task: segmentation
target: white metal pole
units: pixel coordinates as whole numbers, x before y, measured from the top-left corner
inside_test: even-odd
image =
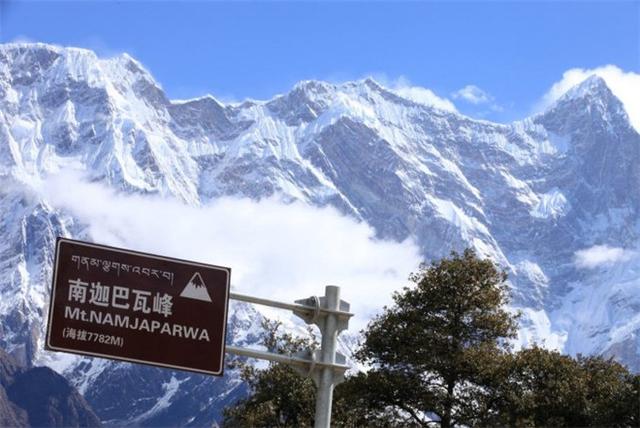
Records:
[[[331,421],[332,400],[335,376],[333,368],[329,366],[325,366],[321,368],[317,391],[315,415],[315,428],[329,428]],[[321,351],[321,362],[327,364],[335,365],[335,355],[337,340],[338,326],[338,322],[336,314],[332,312],[328,312],[324,318],[324,328],[321,329],[322,336]],[[326,286],[325,291],[325,308],[331,311],[338,311],[340,303],[340,288],[336,286]]]
[[[234,293],[230,293],[230,299],[291,310],[308,324],[314,324],[318,326],[322,335],[320,354],[320,361],[315,360],[317,354],[312,353],[310,359],[304,352],[296,355],[284,355],[251,349],[232,346],[226,346],[226,352],[243,356],[285,363],[291,365],[304,375],[312,377],[317,386],[315,417],[314,428],[330,428],[331,420],[333,390],[336,384],[342,381],[344,373],[349,367],[345,363],[345,358],[336,352],[338,332],[347,328],[349,318],[353,316],[349,311],[349,303],[340,301],[340,288],[336,286],[325,286],[325,297],[319,299],[315,297],[299,300],[293,304]],[[340,356],[340,364],[335,363]]]

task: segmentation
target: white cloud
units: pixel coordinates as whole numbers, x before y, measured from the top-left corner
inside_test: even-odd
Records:
[[[609,265],[630,260],[635,254],[635,252],[621,248],[615,247],[611,247],[607,245],[597,245],[586,249],[580,250],[575,252],[575,263],[578,268],[592,269],[601,266]]]
[[[535,106],[535,111],[542,111],[551,105],[572,87],[582,82],[592,75],[596,75],[603,78],[615,96],[621,100],[630,119],[632,125],[640,132],[640,74],[632,72],[626,72],[614,65],[608,65],[592,69],[586,69],[576,68],[566,71],[560,81],[556,82]]]
[[[188,206],[176,201],[158,197],[119,194],[99,184],[85,182],[73,175],[58,175],[48,179],[41,190],[45,199],[55,207],[65,210],[88,227],[89,234],[95,242],[203,262],[232,267],[232,284],[238,292],[287,301],[323,294],[325,284],[342,286],[342,298],[350,303],[356,317],[350,330],[357,331],[376,312],[391,301],[391,293],[407,284],[408,274],[417,269],[420,260],[418,248],[410,240],[401,243],[376,240],[372,228],[342,215],[332,208],[315,208],[301,203],[285,204],[273,199],[257,202],[246,199],[223,198],[203,207]]]
[[[25,35],[17,35],[10,40],[9,43],[23,44],[32,43],[36,43],[35,40],[34,40],[29,37]]]
[[[402,76],[397,79],[382,83],[400,96],[414,102],[452,112],[457,112],[455,105],[450,100],[438,96],[431,90],[421,87],[412,85],[410,81]]]
[[[493,97],[488,93],[480,88],[474,85],[466,85],[466,86],[451,94],[454,99],[462,99],[472,104],[478,105],[479,104],[485,104],[493,101]]]

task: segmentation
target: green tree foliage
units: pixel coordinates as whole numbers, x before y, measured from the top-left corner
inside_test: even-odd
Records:
[[[471,249],[462,254],[452,253],[451,257],[429,266],[423,266],[419,273],[410,276],[416,285],[393,295],[395,304],[371,322],[364,334],[364,343],[356,357],[375,368],[369,375],[393,378],[398,387],[400,401],[411,408],[405,410],[412,415],[415,424],[427,426],[434,413],[441,421],[441,426],[447,428],[455,424],[473,425],[484,410],[480,406],[487,402],[485,390],[476,384],[476,380],[484,374],[485,355],[498,355],[506,350],[506,339],[514,336],[516,324],[514,315],[504,310],[507,300],[506,275],[497,269],[491,261],[479,259]],[[386,405],[393,406],[399,405],[390,401]]]
[[[410,278],[416,284],[393,295],[394,303],[373,320],[362,334],[362,344],[354,357],[371,368],[366,372],[352,375],[335,389],[332,421],[335,426],[353,427],[502,426],[524,427],[543,426],[606,426],[625,427],[640,426],[640,377],[630,374],[625,367],[611,360],[598,357],[572,357],[535,347],[512,353],[506,341],[515,335],[516,316],[506,310],[508,291],[504,282],[506,277],[491,261],[479,259],[472,250],[467,250],[462,254],[452,253],[451,257],[422,268]],[[315,385],[286,365],[271,363],[264,370],[239,362],[243,378],[251,390],[251,395],[225,411],[224,426],[242,426],[299,427],[312,426],[315,406]],[[306,339],[279,332],[279,323],[266,322],[264,344],[270,351],[288,354],[317,345],[315,338]]]
[[[314,419],[316,389],[312,380],[304,377],[287,365],[279,363],[269,363],[267,369],[257,369],[252,365],[236,359],[231,366],[241,370],[241,377],[249,385],[250,395],[224,410],[223,427],[313,427]],[[372,399],[384,385],[379,382],[369,382],[361,373],[350,378],[335,389],[332,413],[332,425],[348,427],[375,426],[391,426],[393,421],[404,420],[391,412],[380,409]],[[262,325],[265,332],[262,344],[272,353],[291,354],[306,349],[313,349],[319,346],[312,333],[306,338],[297,337],[280,331],[280,323],[266,320]],[[363,394],[370,387],[374,388],[370,394]]]
[[[638,422],[640,398],[637,387],[637,379],[623,366],[610,359],[599,357],[582,357],[574,358],[537,347],[533,347],[505,357],[501,360],[500,368],[494,372],[489,382],[497,386],[491,393],[500,403],[494,416],[488,420],[494,425],[525,426],[588,426],[627,427],[638,426]]]
[[[247,382],[250,390],[250,396],[238,402],[232,407],[225,408],[223,426],[235,427],[304,427],[313,425],[315,405],[315,388],[312,381],[299,375],[290,367],[284,364],[270,362],[266,369],[258,369],[251,365],[244,362],[236,361],[235,366],[240,367],[242,379]],[[278,322],[265,321],[262,326],[265,331],[262,344],[271,352],[286,354],[292,354],[303,349],[316,347],[317,343],[314,338],[299,338],[287,333],[280,333]]]
[[[624,366],[612,360],[594,356],[586,357],[579,356],[578,360],[585,379],[585,391],[587,406],[584,420],[589,420],[588,424],[598,426],[619,426],[640,427],[640,376],[631,374]]]

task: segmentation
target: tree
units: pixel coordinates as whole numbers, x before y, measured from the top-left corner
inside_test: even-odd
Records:
[[[258,369],[254,366],[243,362],[236,361],[235,366],[241,368],[241,377],[249,385],[250,395],[224,410],[224,426],[234,426],[250,427],[259,426],[282,427],[301,427],[313,425],[315,404],[315,388],[311,379],[303,378],[290,367],[284,364],[270,362],[266,369]],[[291,354],[306,348],[318,346],[314,338],[299,338],[287,333],[279,332],[280,323],[266,320],[261,324],[265,332],[262,343],[270,352],[286,354]]]
[[[441,427],[448,428],[456,424],[475,425],[487,411],[486,406],[491,404],[483,387],[475,382],[487,375],[487,356],[499,356],[508,349],[506,339],[515,336],[516,317],[504,309],[508,301],[506,277],[490,260],[480,260],[472,250],[465,250],[463,254],[453,252],[449,258],[427,266],[423,265],[420,271],[409,278],[417,285],[394,294],[394,304],[371,322],[364,334],[364,343],[356,355],[360,361],[373,367],[368,376],[390,380],[396,387],[393,396],[379,396],[380,405],[388,406],[410,416],[413,424],[427,426],[439,419]]]
[[[574,358],[537,347],[532,347],[504,357],[500,364],[500,371],[494,373],[492,382],[495,387],[491,394],[497,399],[497,411],[488,423],[492,425],[531,426],[596,426],[625,427],[638,426],[638,393],[635,378],[625,367],[613,360],[595,356]]]
[[[601,426],[636,427],[640,425],[640,397],[638,387],[638,377],[630,373],[627,368],[610,358],[606,359],[599,356],[592,356],[586,357],[578,356],[577,361],[579,365],[584,379],[587,408],[583,420],[594,426]]]
[[[334,390],[332,425],[348,427],[437,426],[604,426],[627,427],[638,426],[640,421],[640,376],[634,376],[623,366],[610,359],[599,357],[573,357],[536,347],[512,353],[506,341],[515,335],[516,316],[504,309],[507,302],[506,276],[490,261],[479,259],[470,249],[461,254],[452,253],[451,257],[422,268],[410,277],[416,285],[394,294],[394,304],[372,320],[362,335],[362,345],[355,355],[370,370],[351,375]],[[225,411],[225,426],[312,426],[315,404],[315,384],[285,365],[272,363],[264,370],[241,363],[242,375],[251,390],[251,395]],[[273,352],[290,353],[318,345],[314,338],[298,338],[279,331],[279,323],[265,322],[264,345]]]
[[[254,427],[258,426],[281,427],[305,427],[312,426],[314,422],[315,399],[316,389],[312,380],[301,376],[289,366],[279,363],[270,363],[266,369],[258,369],[254,366],[240,361],[236,361],[231,365],[241,369],[241,377],[249,385],[250,395],[224,410],[223,427]],[[349,378],[335,389],[332,416],[332,425],[348,427],[373,426],[390,426],[403,419],[393,413],[377,407],[372,399],[385,385],[377,380],[373,383],[361,373]],[[305,349],[314,348],[318,345],[313,335],[307,338],[300,338],[280,331],[280,323],[266,320],[262,325],[265,330],[263,345],[271,352],[290,354]],[[365,393],[373,386],[370,394]]]

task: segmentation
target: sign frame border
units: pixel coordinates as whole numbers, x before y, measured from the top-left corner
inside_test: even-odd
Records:
[[[168,368],[181,370],[203,374],[218,376],[223,376],[224,372],[224,356],[226,352],[226,334],[228,319],[228,309],[231,291],[230,286],[231,268],[190,261],[176,258],[163,256],[132,250],[128,250],[121,248],[61,237],[57,237],[55,251],[55,260],[52,285],[50,295],[48,321],[44,346],[45,350],[52,351],[58,351],[113,360],[142,364],[150,366]],[[135,359],[85,351],[82,351],[52,346],[49,342],[51,338],[51,330],[57,283],[58,266],[61,260],[57,257],[60,245],[65,242],[93,248],[110,250],[131,255],[147,257],[155,259],[181,263],[193,266],[224,271],[227,275],[226,286],[226,300],[224,308],[224,319],[222,336],[223,340],[220,358],[221,363],[220,370],[216,372],[212,371]]]

